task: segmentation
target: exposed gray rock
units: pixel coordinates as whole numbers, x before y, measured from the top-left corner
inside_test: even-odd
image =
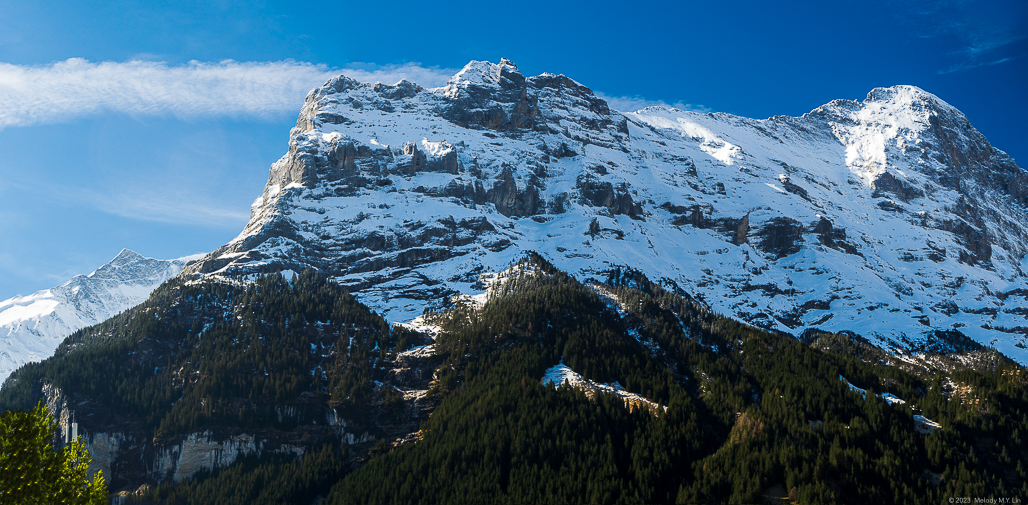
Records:
[[[873,197],[883,197],[887,193],[895,196],[905,202],[915,198],[919,198],[923,196],[923,192],[911,186],[888,172],[883,172],[872,181],[872,189],[874,189]]]
[[[860,255],[858,249],[847,241],[846,230],[843,228],[835,228],[831,221],[822,216],[811,226],[811,231],[817,235],[818,241],[821,245],[855,255]]]
[[[971,265],[987,265],[991,259],[992,253],[992,248],[986,230],[979,229],[962,220],[953,220],[942,223],[941,229],[953,233],[959,240],[960,244],[966,249],[959,252],[958,261]]]
[[[669,202],[667,202],[659,207],[676,215],[672,220],[672,225],[679,226],[687,225],[702,229],[711,228],[711,223],[709,217],[713,210],[712,205],[703,205],[697,204],[686,207],[674,205]]]
[[[529,186],[523,190],[519,190],[513,175],[513,171],[509,166],[504,168],[499,180],[495,182],[492,188],[486,192],[485,201],[492,203],[501,214],[508,217],[515,216],[519,217],[535,215],[539,210],[541,202],[538,189],[534,186]]]
[[[864,101],[835,100],[802,116],[754,120],[721,113],[703,114],[660,107],[629,113],[614,111],[588,88],[566,76],[547,74],[525,78],[512,62],[472,62],[440,89],[364,84],[340,77],[310,93],[290,138],[290,150],[275,166],[242,234],[186,271],[188,275],[316,268],[332,276],[395,321],[441,305],[453,294],[474,292],[476,272],[499,270],[525,249],[540,252],[560,268],[585,276],[627,262],[654,278],[668,278],[711,303],[716,310],[765,328],[796,332],[815,326],[827,331],[860,330],[887,344],[900,334],[922,338],[935,327],[963,331],[975,339],[1028,346],[1028,335],[1004,331],[1028,326],[1016,310],[1025,302],[997,300],[989,283],[1023,287],[1028,269],[1028,176],[1008,156],[989,145],[960,112],[930,94],[909,86],[874,89]],[[776,300],[765,309],[754,310],[751,295],[756,290]],[[1015,322],[999,324],[984,309],[1000,306]],[[804,305],[822,299],[825,289],[840,296],[826,309]],[[950,287],[955,278],[965,279],[960,289]]]
[[[594,207],[604,207],[614,214],[626,215],[636,219],[642,219],[642,210],[640,205],[634,202],[626,184],[621,184],[616,188],[610,182],[598,181],[594,178],[589,176],[584,176],[579,178],[577,185],[580,193],[585,202]]]
[[[749,221],[749,212],[744,217],[740,219],[735,227],[732,243],[736,245],[740,245],[748,243],[748,236],[750,228]]]
[[[784,257],[798,252],[801,248],[803,227],[799,222],[783,217],[777,217],[767,222],[762,224],[758,232],[761,239],[757,246],[761,250],[767,253],[776,259]]]
[[[808,201],[810,200],[810,198],[807,191],[801,187],[793,183],[787,175],[783,174],[779,176],[780,183],[781,182],[785,190],[791,193],[795,194]]]
[[[536,125],[534,120],[539,114],[538,99],[535,94],[529,94],[529,85],[524,77],[513,63],[503,57],[494,75],[485,75],[481,81],[469,81],[466,86],[456,87],[452,102],[443,111],[443,117],[461,126],[470,127],[478,126],[493,130],[533,129]]]

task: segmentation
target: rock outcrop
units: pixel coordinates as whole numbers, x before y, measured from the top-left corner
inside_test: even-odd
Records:
[[[884,346],[909,348],[938,331],[956,331],[1028,363],[1027,301],[1017,293],[1028,288],[1028,173],[976,131],[962,113],[928,92],[909,86],[873,89],[863,101],[836,100],[801,116],[754,120],[721,113],[704,114],[657,106],[634,112],[615,112],[589,89],[565,75],[524,76],[510,60],[497,63],[471,62],[442,88],[425,89],[413,83],[365,84],[340,76],[308,94],[285,156],[273,165],[265,190],[252,206],[250,221],[238,237],[183,271],[187,275],[219,275],[311,267],[331,275],[393,321],[403,321],[475,289],[478,272],[496,271],[528,249],[541,253],[560,268],[585,278],[621,264],[638,268],[651,278],[672,280],[720,312],[760,326],[798,334],[810,328],[857,332]]]

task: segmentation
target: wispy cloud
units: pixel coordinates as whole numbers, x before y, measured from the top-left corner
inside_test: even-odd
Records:
[[[442,86],[458,69],[423,66],[418,63],[383,65],[371,63],[352,63],[343,68],[330,68],[324,65],[293,61],[263,62],[193,62],[177,66],[158,61],[136,60],[125,62],[92,62],[78,57],[48,65],[28,66],[0,63],[0,128],[59,123],[106,113],[120,113],[135,116],[172,116],[185,119],[223,116],[278,119],[296,114],[308,92],[332,77],[343,74],[362,82],[395,83],[404,78],[428,88]],[[614,110],[631,111],[658,105],[703,112],[710,111],[707,107],[695,104],[648,99],[638,96],[612,96],[598,93]]]
[[[184,118],[223,116],[240,116],[270,119],[297,113],[307,92],[335,75],[346,74],[360,81],[393,83],[404,77],[427,87],[442,85],[453,74],[453,70],[422,66],[416,63],[397,65],[355,64],[346,68],[332,69],[324,65],[292,61],[266,62],[238,62],[229,60],[215,63],[196,62],[175,66],[153,61],[104,62],[96,63],[79,58],[43,66],[24,66],[0,63],[0,127],[59,123],[82,117],[111,112],[140,116],[145,115],[174,116]]]
[[[403,79],[417,83],[426,88],[443,86],[459,69],[423,66],[419,63],[410,63],[399,65],[379,65],[372,63],[365,63],[353,62],[338,72],[361,82],[378,82],[393,84]]]
[[[951,56],[955,57],[958,61],[949,67],[938,71],[939,75],[963,71],[983,66],[990,66],[1004,63],[1014,60],[1017,56],[1009,56],[1009,51],[1003,51],[1015,43],[1025,40],[1028,36],[1012,32],[1008,27],[999,26],[980,20],[973,22],[956,22],[948,25],[947,31],[961,39],[961,47],[951,52]],[[1002,56],[1002,52],[1007,52],[1008,56]]]
[[[96,209],[109,214],[137,220],[218,228],[239,228],[248,221],[249,213],[241,212],[239,208],[210,202],[200,198],[181,198],[150,193],[133,195],[89,193],[88,197],[92,206]]]
[[[111,112],[139,115],[171,115],[181,117],[232,115],[267,117],[277,115],[287,110],[296,111],[308,91],[331,75],[327,67],[294,61],[250,63],[227,61],[216,63],[193,62],[179,66],[170,66],[162,62],[142,61],[92,63],[78,57],[46,66],[19,66],[0,63],[0,126],[21,126],[62,122],[79,117]]]
[[[235,195],[220,198],[211,192],[189,191],[196,185],[176,184],[165,180],[158,184],[153,184],[142,181],[129,181],[102,188],[88,188],[51,184],[47,192],[38,194],[37,198],[47,200],[138,221],[178,224],[211,228],[237,229],[244,225],[249,217],[249,210],[244,202],[241,207]]]
[[[596,95],[605,100],[612,109],[624,112],[633,112],[651,106],[664,106],[677,108],[683,110],[699,112],[710,112],[709,108],[703,105],[687,103],[679,101],[671,103],[661,100],[653,100],[638,96],[609,96],[600,92],[596,92]]]
[[[1017,2],[982,3],[971,0],[937,0],[930,2],[919,0],[887,0],[883,2],[896,13],[897,18],[908,32],[920,39],[937,39],[940,48],[945,48],[943,52],[952,63],[947,67],[937,71],[938,75],[965,71],[984,66],[998,65],[1017,59],[1016,53],[1023,51],[1015,48],[1015,44],[1026,40],[1024,21],[1025,7]]]
[[[0,250],[0,299],[6,300],[14,296],[26,296],[40,289],[45,289],[63,284],[76,275],[88,274],[97,267],[96,263],[85,255],[72,249],[62,251],[62,265],[57,265],[52,262],[37,259],[38,254],[19,250],[13,253],[8,250]]]
[[[990,66],[1008,62],[1018,58],[1019,57],[1007,57],[992,61],[979,61],[974,59],[962,61],[961,63],[957,63],[945,69],[937,71],[938,74],[946,74],[964,71],[983,66]]]

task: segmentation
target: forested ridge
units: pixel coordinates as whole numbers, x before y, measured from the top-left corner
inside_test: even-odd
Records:
[[[317,496],[334,503],[755,503],[767,499],[799,503],[940,503],[953,496],[1028,497],[1028,454],[1023,439],[1028,423],[1028,378],[1022,368],[999,359],[979,371],[908,370],[883,363],[878,350],[855,334],[811,334],[805,341],[767,332],[721,316],[669,283],[656,283],[631,270],[619,269],[583,284],[536,255],[530,255],[515,266],[481,309],[467,302],[424,317],[442,329],[434,344],[433,378],[425,399],[437,403],[430,418],[408,425],[418,434],[396,444],[385,429],[373,430],[377,442],[344,446],[320,439],[301,457],[247,457],[223,469],[201,472],[179,484],[163,483],[135,499],[161,503],[309,503]],[[297,429],[300,418],[280,419],[275,408],[287,404],[329,405],[373,425],[395,423],[404,416],[402,387],[390,373],[400,351],[428,342],[408,329],[392,327],[329,280],[307,271],[290,281],[275,273],[249,282],[171,282],[160,289],[146,304],[71,337],[51,360],[23,368],[0,394],[0,409],[34,403],[41,382],[50,382],[75,398],[89,398],[161,438],[214,428],[236,432]],[[615,383],[666,408],[634,408],[616,396],[540,383],[544,372],[560,362],[596,383]],[[929,434],[919,434],[915,414],[942,425]],[[882,392],[907,401],[889,406]]]
[[[387,323],[338,286],[307,271],[289,282],[279,274],[262,276],[245,286],[229,282],[187,283],[178,279],[169,282],[143,305],[98,325],[72,334],[49,361],[27,365],[0,395],[3,405],[22,406],[34,401],[31,391],[44,378],[67,394],[86,397],[124,415],[137,415],[159,435],[181,435],[212,424],[230,423],[244,429],[279,423],[276,413],[258,408],[260,403],[281,403],[322,396],[331,405],[364,406],[375,387],[371,376],[377,362],[411,338],[400,328],[391,331]]]
[[[614,271],[605,281],[627,313],[619,326],[613,309],[591,290],[559,272],[534,276],[512,294],[494,298],[466,324],[440,338],[440,345],[449,351],[449,395],[423,427],[425,440],[372,461],[334,487],[331,503],[358,503],[453,502],[521,502],[754,503],[776,488],[797,503],[936,503],[950,496],[1013,496],[1025,492],[1025,449],[1020,437],[1028,419],[1023,370],[1010,364],[986,373],[967,371],[951,375],[954,382],[970,386],[978,399],[944,397],[942,374],[913,375],[897,368],[813,348],[788,336],[775,335],[719,316],[685,295],[664,288],[631,271]],[[617,398],[601,396],[591,399],[579,391],[541,386],[537,378],[560,360],[595,380],[616,380],[633,391],[668,405],[667,414],[653,416],[647,411],[628,412]],[[911,405],[945,427],[929,435],[917,435]],[[889,392],[909,402],[891,406],[874,394]],[[866,398],[850,390],[840,376],[868,391]],[[656,342],[650,353],[640,342]]]
[[[377,439],[408,427],[396,422],[395,391],[377,386],[385,356],[421,341],[422,336],[388,324],[336,284],[309,271],[286,280],[281,274],[264,275],[250,282],[223,280],[197,283],[176,279],[165,284],[145,303],[99,325],[76,332],[63,343],[53,358],[22,367],[0,390],[0,409],[31,407],[41,398],[43,385],[54,385],[74,411],[84,432],[122,432],[147,441],[142,458],[120,458],[112,469],[116,474],[108,477],[112,490],[138,479],[153,479],[153,464],[144,460],[155,458],[154,448],[175,446],[186,434],[210,432],[218,440],[240,434],[258,434],[272,442],[316,446],[339,438],[339,428],[324,422],[327,408],[345,418],[358,436],[365,432]]]

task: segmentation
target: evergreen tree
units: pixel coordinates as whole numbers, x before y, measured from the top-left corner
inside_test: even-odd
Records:
[[[63,504],[99,505],[106,504],[108,499],[106,486],[101,472],[97,470],[91,480],[87,474],[91,456],[83,447],[79,437],[57,452],[52,447],[56,434],[56,426],[52,415],[41,401],[36,407],[28,411],[8,410],[0,414],[0,503],[24,505]]]

